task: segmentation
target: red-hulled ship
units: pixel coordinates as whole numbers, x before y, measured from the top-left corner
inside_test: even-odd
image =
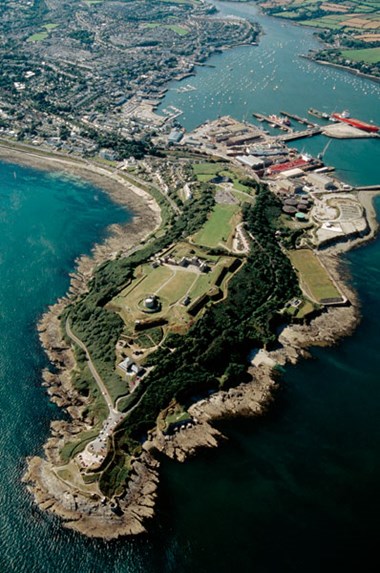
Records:
[[[359,129],[371,133],[377,133],[380,129],[378,126],[364,122],[360,120],[354,118],[350,118],[346,111],[341,113],[333,113],[331,117],[336,120],[340,121]]]
[[[270,174],[280,173],[284,171],[289,170],[296,168],[301,168],[305,166],[310,162],[310,157],[304,156],[299,158],[292,161],[287,162],[273,165],[268,168],[267,172]]]

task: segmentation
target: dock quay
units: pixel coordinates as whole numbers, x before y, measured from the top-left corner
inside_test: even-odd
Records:
[[[285,143],[290,141],[294,141],[300,139],[308,137],[311,137],[319,134],[323,132],[321,127],[312,127],[314,128],[305,129],[307,130],[297,132],[293,131],[292,132],[285,135],[279,137],[280,140]]]
[[[329,119],[329,115],[327,112],[323,112],[313,108],[309,108],[308,110],[308,114],[318,118],[327,120]]]
[[[255,112],[251,114],[258,119],[260,121],[264,121],[270,124],[272,124],[281,129],[286,131],[291,132],[293,131],[291,127],[288,126],[283,124],[283,123],[263,114]]]
[[[380,184],[376,184],[378,185],[360,186],[353,188],[357,191],[380,191]]]
[[[306,118],[303,118],[295,114],[291,114],[291,113],[284,111],[280,111],[280,113],[284,116],[294,120],[301,124],[311,128],[312,127],[317,127],[317,125]]]

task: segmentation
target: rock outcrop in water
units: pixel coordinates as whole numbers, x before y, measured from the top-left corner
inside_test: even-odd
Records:
[[[33,495],[36,502],[42,510],[49,510],[63,519],[66,526],[90,537],[100,537],[107,540],[126,535],[136,535],[146,531],[144,525],[145,520],[154,516],[154,509],[158,479],[158,463],[148,452],[144,452],[139,460],[133,463],[127,491],[123,496],[113,500],[107,500],[99,493],[92,493],[87,496],[72,487],[68,487],[62,478],[57,476],[57,466],[36,456],[28,460],[28,468],[23,481],[34,485],[28,485],[28,489]]]
[[[147,450],[156,449],[171,458],[181,462],[194,455],[203,448],[217,447],[220,442],[227,438],[214,427],[213,423],[227,418],[250,417],[262,415],[266,410],[273,398],[273,392],[277,386],[271,377],[271,368],[263,366],[249,370],[254,376],[251,381],[225,391],[220,391],[190,406],[188,411],[193,420],[193,424],[188,424],[177,432],[168,436],[156,428],[151,439],[144,446]]]

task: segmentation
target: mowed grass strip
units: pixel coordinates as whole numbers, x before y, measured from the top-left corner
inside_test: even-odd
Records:
[[[320,262],[316,255],[311,251],[307,249],[302,249],[289,252],[289,256],[292,264],[299,274],[301,285],[309,296],[318,302],[322,302],[326,299],[335,298],[341,298],[341,295],[335,286],[327,272]]]
[[[163,286],[159,291],[158,296],[163,298],[168,301],[169,305],[173,304],[177,302],[183,297],[184,297],[197,278],[199,273],[182,270],[177,270],[175,274],[168,283]]]
[[[227,244],[231,235],[234,230],[234,216],[240,209],[238,205],[217,204],[214,207],[207,221],[201,230],[195,235],[193,239],[196,244],[212,247],[216,247],[220,244]]]

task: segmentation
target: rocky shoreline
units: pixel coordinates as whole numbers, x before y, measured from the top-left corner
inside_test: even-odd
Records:
[[[52,400],[70,414],[72,421],[53,421],[51,425],[52,435],[44,446],[46,459],[35,457],[28,460],[28,467],[23,479],[41,510],[51,512],[63,519],[64,526],[91,537],[98,537],[108,540],[127,535],[134,535],[146,532],[145,522],[156,514],[154,509],[159,479],[159,453],[181,462],[195,455],[201,448],[214,448],[227,439],[213,424],[219,420],[263,415],[273,400],[277,385],[273,377],[273,365],[278,364],[295,363],[302,357],[308,357],[308,347],[315,345],[333,345],[339,339],[352,333],[359,320],[358,302],[354,291],[346,284],[342,284],[341,263],[338,255],[326,254],[324,262],[331,272],[335,268],[336,277],[352,305],[331,308],[317,317],[308,325],[293,325],[284,329],[279,338],[281,349],[265,353],[265,360],[249,370],[252,377],[251,381],[225,391],[218,392],[192,405],[188,410],[195,423],[168,437],[157,428],[151,432],[148,439],[143,445],[143,454],[132,463],[132,469],[128,485],[123,495],[110,501],[105,501],[98,489],[87,496],[78,490],[70,489],[56,473],[62,463],[59,452],[64,443],[80,432],[91,428],[92,421],[82,417],[87,402],[73,390],[70,380],[70,373],[75,364],[72,349],[62,340],[59,316],[66,303],[65,298],[49,309],[39,324],[40,339],[52,363],[57,370],[54,374],[46,369],[43,374],[44,383]]]
[[[72,274],[69,294],[48,309],[38,324],[39,337],[55,371],[46,368],[43,373],[43,383],[52,401],[67,411],[72,421],[52,421],[51,435],[44,447],[45,459],[37,457],[28,459],[27,469],[23,479],[41,510],[49,511],[62,518],[64,526],[91,537],[99,537],[107,540],[126,535],[136,535],[146,531],[145,522],[153,516],[159,478],[159,458],[162,454],[182,462],[194,455],[202,448],[215,447],[227,438],[212,424],[219,420],[234,417],[261,416],[272,403],[277,385],[273,377],[273,366],[295,363],[302,357],[307,357],[309,346],[335,344],[339,339],[352,333],[360,319],[359,304],[356,294],[350,287],[347,280],[347,273],[338,254],[374,237],[377,229],[376,215],[371,203],[374,194],[366,195],[362,202],[366,210],[371,232],[367,237],[328,249],[321,255],[323,262],[350,302],[346,306],[330,307],[306,325],[292,325],[285,328],[279,336],[280,349],[262,352],[261,358],[249,371],[252,377],[251,381],[225,391],[218,392],[192,405],[189,412],[195,423],[167,437],[157,428],[151,432],[140,456],[132,461],[128,485],[123,494],[110,500],[105,500],[96,484],[85,492],[68,485],[58,473],[63,464],[59,454],[63,445],[81,432],[93,429],[95,422],[87,417],[87,399],[78,394],[71,384],[71,373],[76,364],[72,349],[63,339],[59,317],[70,299],[86,291],[88,283],[97,264],[114,256],[119,252],[126,254],[158,226],[160,221],[159,210],[150,196],[142,191],[135,204],[146,207],[125,227],[111,226],[111,235],[103,244],[95,246],[91,257],[83,257],[78,260],[76,272]],[[126,194],[120,181],[107,171],[94,166],[97,182],[119,202],[131,205],[131,193]],[[50,163],[42,158],[23,157],[20,151],[19,163],[50,169]],[[78,174],[77,165],[63,164],[60,159],[57,168]],[[79,166],[82,177],[90,167]],[[126,182],[125,187],[134,192]]]

